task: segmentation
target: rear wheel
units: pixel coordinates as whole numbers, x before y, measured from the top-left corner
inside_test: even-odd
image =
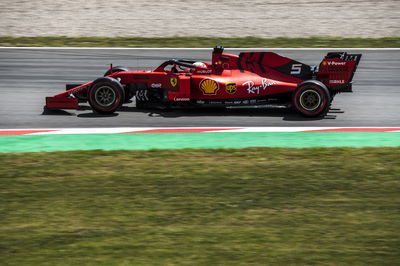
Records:
[[[122,104],[124,100],[124,90],[122,86],[119,81],[113,78],[109,77],[104,77],[96,80],[92,84],[88,94],[88,99],[89,103],[94,110],[99,113],[106,114],[110,114],[116,111]]]
[[[326,114],[329,108],[331,102],[331,98],[330,94],[328,90],[324,84],[318,81],[314,80],[309,80],[311,81],[306,81],[300,84],[293,94],[293,106],[298,112],[304,116],[309,117],[313,117],[322,116]]]

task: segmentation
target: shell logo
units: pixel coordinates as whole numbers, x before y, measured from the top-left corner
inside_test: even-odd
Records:
[[[208,95],[216,95],[217,92],[219,88],[219,86],[217,82],[211,79],[204,79],[200,82],[199,86],[203,93],[203,94]]]

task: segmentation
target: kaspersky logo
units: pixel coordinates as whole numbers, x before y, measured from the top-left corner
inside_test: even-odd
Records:
[[[217,82],[211,79],[204,79],[200,82],[199,87],[202,91],[204,95],[216,95],[218,90],[219,90],[219,86]]]

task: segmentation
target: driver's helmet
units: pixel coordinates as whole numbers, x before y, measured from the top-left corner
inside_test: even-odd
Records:
[[[205,63],[201,62],[195,62],[192,64],[196,67],[207,67]]]

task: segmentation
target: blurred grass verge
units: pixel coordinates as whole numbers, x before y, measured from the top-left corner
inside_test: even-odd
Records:
[[[297,48],[305,47],[310,48],[351,48],[387,48],[400,47],[400,37],[370,38],[353,38],[331,37],[292,38],[273,38],[269,39],[253,37],[233,38],[199,37],[168,37],[152,38],[130,37],[66,37],[62,36],[56,37],[8,37],[4,36],[0,38],[0,46],[23,47],[119,47],[166,47],[211,48],[217,45],[236,48],[259,47],[274,47],[278,48],[282,47]]]
[[[0,205],[1,220],[0,229],[0,265],[67,265],[78,264],[109,265],[164,265],[168,264],[193,265],[262,265],[269,264],[286,265],[293,264],[366,265],[394,265],[400,261],[400,177],[400,147],[387,148],[326,148],[292,149],[278,148],[155,150],[145,151],[94,151],[0,154],[0,176],[1,182]]]

